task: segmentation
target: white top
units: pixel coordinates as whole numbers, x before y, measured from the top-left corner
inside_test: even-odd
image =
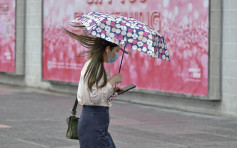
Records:
[[[92,91],[89,90],[88,85],[88,78],[84,79],[84,76],[88,66],[91,60],[89,59],[84,65],[81,71],[80,81],[79,82],[77,94],[78,103],[82,105],[89,105],[102,106],[111,107],[112,105],[110,101],[108,100],[109,98],[113,93],[113,87],[109,82],[110,76],[110,72],[107,70],[106,69],[107,81],[107,85],[102,88],[97,88],[95,83],[92,87]],[[99,87],[104,82],[104,78],[102,77],[98,84]]]

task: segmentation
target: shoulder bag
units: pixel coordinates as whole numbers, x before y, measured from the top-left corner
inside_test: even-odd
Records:
[[[71,116],[67,117],[66,119],[68,127],[67,129],[66,136],[67,139],[78,139],[77,128],[79,117],[76,117],[76,110],[78,103],[77,98],[76,98],[73,108],[71,112]]]

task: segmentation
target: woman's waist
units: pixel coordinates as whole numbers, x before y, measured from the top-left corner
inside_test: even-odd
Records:
[[[82,105],[83,109],[82,107],[82,111],[87,112],[107,112],[108,114],[109,110],[109,107],[107,106],[102,106],[88,105]]]
[[[80,100],[79,98],[78,103],[83,106],[85,105],[86,106],[94,106],[105,107],[109,107],[109,109],[112,105],[112,103],[108,101],[109,102],[100,102],[99,104],[95,104],[91,101],[87,100],[89,99],[84,99]],[[94,110],[98,108],[92,108],[88,110]],[[104,109],[98,109],[99,111]]]

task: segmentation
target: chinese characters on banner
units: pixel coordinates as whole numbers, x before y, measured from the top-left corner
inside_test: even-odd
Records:
[[[75,58],[77,54],[84,50],[76,40],[72,39],[62,32],[59,25],[63,26],[76,33],[81,33],[81,31],[70,27],[69,22],[75,18],[91,11],[97,11],[112,14],[116,14],[134,18],[147,24],[155,29],[164,36],[170,56],[171,62],[159,59],[154,59],[140,52],[132,51],[132,56],[125,55],[121,72],[123,76],[123,81],[120,85],[136,84],[138,88],[152,90],[180,93],[199,95],[208,95],[208,30],[209,0],[120,0],[72,0],[68,1],[60,0],[60,2],[55,0],[44,0],[43,35],[43,79],[61,81],[78,82],[80,77],[80,72],[84,63],[80,59]],[[119,68],[121,56],[114,64],[104,64],[111,71],[111,75],[117,73]]]
[[[15,70],[15,0],[0,0],[0,72],[14,72]]]

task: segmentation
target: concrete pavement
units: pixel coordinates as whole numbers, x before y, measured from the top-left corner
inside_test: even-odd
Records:
[[[118,148],[237,148],[237,119],[229,117],[221,117],[204,115],[184,112],[164,109],[149,106],[145,106],[114,100],[113,105],[110,111],[111,121],[109,130],[113,138],[115,143]],[[75,96],[44,91],[36,89],[0,85],[0,148],[74,148],[78,147],[78,141],[74,140],[69,140],[65,138],[66,128],[66,122],[65,118],[69,115],[70,110],[73,105]],[[78,108],[78,114],[80,115],[81,105]]]

